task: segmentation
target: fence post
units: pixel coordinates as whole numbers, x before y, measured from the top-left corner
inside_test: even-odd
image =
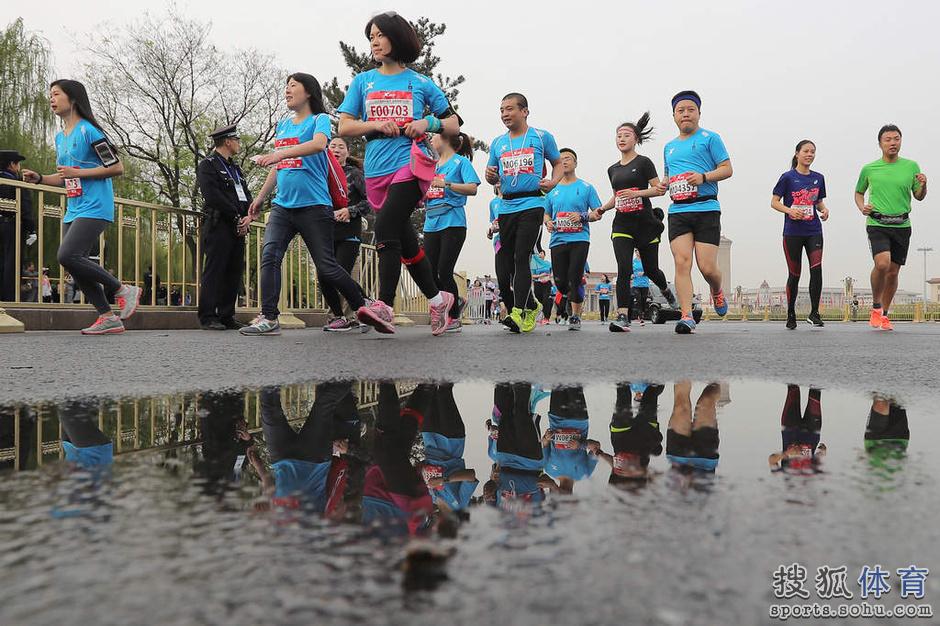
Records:
[[[916,323],[922,323],[924,320],[924,304],[920,302],[916,302],[914,306],[914,312],[912,321]]]
[[[770,307],[766,306],[764,310],[764,314],[763,319],[765,322],[770,320]]]

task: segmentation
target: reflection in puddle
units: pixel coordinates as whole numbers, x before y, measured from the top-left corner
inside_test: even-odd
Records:
[[[545,386],[533,383],[328,382],[153,398],[77,401],[0,409],[0,571],[0,601],[17,620],[91,619],[113,594],[138,598],[108,608],[108,621],[127,622],[146,609],[156,621],[194,622],[205,618],[204,604],[233,620],[245,602],[268,621],[310,619],[384,621],[379,604],[406,589],[436,589],[437,600],[387,609],[405,616],[446,605],[458,621],[537,608],[540,600],[525,595],[526,581],[550,580],[559,594],[577,598],[557,610],[570,622],[594,605],[591,599],[619,592],[623,603],[647,601],[636,619],[694,621],[740,616],[741,606],[760,611],[765,599],[764,573],[799,556],[854,562],[872,558],[863,549],[877,539],[879,520],[892,523],[898,538],[924,532],[889,513],[914,501],[922,517],[936,512],[936,502],[919,498],[919,488],[938,469],[936,459],[913,446],[907,410],[890,397],[753,382],[715,383],[625,381],[617,385]],[[640,563],[649,563],[628,599],[615,583]],[[774,531],[778,519],[798,514],[809,535]],[[271,581],[298,578],[297,597],[271,596]],[[873,528],[849,539],[839,525],[862,514]],[[915,441],[937,441],[937,425],[920,419]],[[703,617],[696,594],[720,593],[730,602],[710,604]],[[659,586],[664,579],[680,581],[688,595],[672,595]],[[32,601],[26,591],[39,589],[60,599],[44,605]],[[884,547],[900,566],[911,546]],[[706,572],[730,571],[719,592]],[[92,584],[74,593],[68,583],[78,573]],[[66,548],[74,564],[55,560]],[[681,554],[673,551],[675,537],[684,537]],[[68,613],[81,598],[80,615]]]

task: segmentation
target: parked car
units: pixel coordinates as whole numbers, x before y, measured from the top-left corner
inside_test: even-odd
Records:
[[[650,291],[647,302],[645,319],[652,321],[655,324],[663,324],[669,321],[677,321],[681,318],[681,313],[680,309],[671,307],[661,293],[659,289],[653,286]],[[693,296],[692,309],[692,315],[695,322],[699,324],[703,313],[700,300],[697,296]],[[676,292],[675,285],[669,281],[668,287],[675,294]]]

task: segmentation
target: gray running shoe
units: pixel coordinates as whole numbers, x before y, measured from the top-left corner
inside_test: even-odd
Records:
[[[125,329],[119,317],[114,315],[108,316],[99,316],[95,322],[90,326],[81,330],[81,334],[86,335],[92,335],[115,334],[123,333]]]
[[[280,335],[280,328],[278,320],[268,320],[264,315],[259,315],[251,324],[239,330],[242,335],[249,336],[272,335]]]
[[[568,331],[579,331],[581,328],[581,319],[576,316],[570,316],[568,323]]]
[[[627,316],[623,314],[619,314],[616,319],[609,324],[609,330],[612,332],[629,332],[631,324]]]

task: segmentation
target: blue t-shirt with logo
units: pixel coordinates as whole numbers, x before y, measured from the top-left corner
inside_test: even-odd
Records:
[[[63,221],[68,224],[77,218],[99,219],[114,222],[114,198],[111,178],[103,179],[79,178],[75,183],[67,182],[67,209]],[[103,167],[103,163],[92,146],[94,142],[106,139],[103,132],[84,119],[80,119],[68,136],[62,130],[55,135],[56,159],[57,165],[86,169]],[[81,187],[70,189],[73,184]]]
[[[603,282],[596,285],[595,292],[598,293],[598,300],[611,300],[611,293],[613,288],[610,282]]]
[[[560,154],[554,137],[547,131],[529,127],[521,137],[511,138],[508,132],[493,140],[489,155],[488,166],[498,167],[501,191],[504,195],[539,191],[539,183],[546,173],[545,162],[553,163],[560,159]],[[545,207],[544,198],[540,195],[510,199],[503,198],[500,208],[501,214],[517,213],[532,208]]]
[[[602,203],[594,187],[585,181],[579,179],[569,184],[559,184],[545,196],[545,208],[550,217],[555,224],[555,228],[551,235],[549,246],[554,247],[568,243],[590,240],[590,229],[588,221],[588,214],[589,210],[600,207]],[[567,220],[567,216],[575,212],[581,216],[581,222],[575,225]]]
[[[332,201],[328,187],[328,158],[324,150],[315,154],[297,158],[286,158],[276,164],[277,182],[277,191],[273,203],[287,209],[299,208],[320,205],[332,208]],[[289,148],[312,140],[316,134],[324,134],[328,142],[332,133],[329,115],[324,114],[308,116],[295,125],[292,118],[283,119],[277,125],[275,139],[275,150]]]
[[[822,233],[822,224],[818,214],[817,206],[826,196],[825,180],[823,175],[811,170],[806,176],[794,168],[782,174],[774,188],[772,195],[780,197],[783,204],[788,207],[797,206],[803,209],[805,219],[797,220],[785,214],[783,235],[788,236],[808,236]]]
[[[588,419],[581,419],[563,418],[549,413],[550,428],[555,431],[555,437],[543,451],[545,458],[545,472],[553,478],[567,477],[576,481],[589,477],[593,472],[598,462],[595,456],[589,454],[584,443],[588,436]],[[556,445],[556,440],[561,437],[578,439],[582,444],[576,449],[568,449],[560,445]]]
[[[670,196],[675,200],[674,192],[680,191],[681,182],[675,179],[686,173],[703,173],[713,171],[720,163],[729,159],[728,153],[719,135],[711,131],[700,128],[686,139],[676,138],[667,143],[664,150],[665,174],[670,185]],[[669,213],[678,213],[720,211],[720,205],[717,199],[678,204],[674,201],[669,208]],[[697,188],[686,186],[685,191],[697,191],[698,196],[718,195],[718,185],[714,182],[707,182]]]
[[[305,508],[321,511],[325,510],[328,498],[326,486],[332,460],[318,463],[294,459],[283,459],[272,464],[272,471],[275,482],[275,497],[298,496],[304,501]]]
[[[467,227],[465,208],[467,201],[467,196],[453,192],[449,189],[435,188],[431,187],[428,191],[426,198],[426,216],[424,228],[424,232],[434,232],[453,227]],[[460,155],[455,154],[445,163],[436,165],[436,174],[446,182],[458,184],[471,183],[480,184],[480,180],[468,159]]]
[[[537,254],[533,253],[530,257],[530,272],[533,277],[543,274],[552,274],[552,266],[550,262],[542,258]]]
[[[449,438],[438,433],[428,432],[421,432],[425,450],[426,462],[442,468],[445,480],[456,472],[466,469],[464,457],[465,438]],[[475,480],[468,481],[445,482],[442,489],[429,489],[433,501],[443,500],[452,510],[462,510],[467,508],[479,482]]]
[[[84,469],[88,470],[113,465],[113,443],[109,443],[85,447],[78,447],[68,441],[63,441],[62,446],[65,459],[70,462],[74,462]]]
[[[650,281],[644,270],[641,260],[638,258],[634,257],[633,264],[633,269],[632,286],[640,288],[650,288]]]
[[[393,75],[382,74],[377,68],[355,75],[348,89],[344,100],[337,110],[364,121],[394,121],[399,127],[425,116],[427,110],[438,117],[450,109],[450,105],[443,91],[429,78],[409,69]],[[391,174],[409,165],[412,140],[404,135],[389,137],[383,135],[369,140],[366,145],[364,168],[365,177],[370,178]]]

